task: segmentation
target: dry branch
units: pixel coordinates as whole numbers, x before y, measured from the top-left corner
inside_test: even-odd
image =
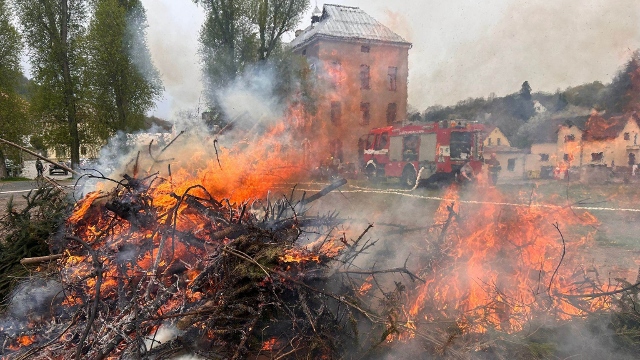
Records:
[[[56,255],[51,255],[38,257],[24,258],[20,260],[20,264],[25,265],[33,265],[55,260],[62,258],[65,255],[61,254],[54,254]]]

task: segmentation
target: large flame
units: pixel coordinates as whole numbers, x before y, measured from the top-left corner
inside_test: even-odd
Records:
[[[429,234],[427,246],[424,250],[428,256],[428,265],[421,271],[426,281],[415,293],[406,314],[411,322],[427,321],[431,322],[444,319],[454,319],[461,323],[470,324],[470,330],[483,332],[490,328],[510,332],[519,331],[535,317],[550,316],[555,319],[565,319],[608,308],[610,304],[603,298],[575,298],[570,295],[607,291],[589,280],[588,270],[583,265],[580,249],[593,242],[590,233],[575,233],[580,229],[596,224],[597,220],[590,213],[573,211],[569,206],[552,208],[545,206],[510,206],[496,189],[485,189],[477,193],[481,200],[461,206],[458,191],[452,187],[438,211],[439,221],[444,227]]]

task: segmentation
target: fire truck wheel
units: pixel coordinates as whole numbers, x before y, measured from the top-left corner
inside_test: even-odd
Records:
[[[411,166],[407,166],[403,171],[401,179],[401,182],[403,186],[410,189],[414,187],[417,179],[417,175],[414,168]]]

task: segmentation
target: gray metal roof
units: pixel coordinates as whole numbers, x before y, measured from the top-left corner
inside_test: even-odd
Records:
[[[320,21],[310,26],[290,43],[290,46],[295,49],[311,41],[316,37],[357,40],[388,42],[410,46],[411,44],[359,8],[339,5],[325,4],[323,8],[323,12]]]

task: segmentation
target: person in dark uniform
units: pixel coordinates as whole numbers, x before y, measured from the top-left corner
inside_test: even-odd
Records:
[[[496,154],[492,153],[489,160],[484,161],[488,166],[488,170],[490,182],[490,184],[494,186],[497,184],[498,177],[499,171],[500,173],[501,168],[499,160],[497,160]]]
[[[37,177],[41,177],[43,176],[43,172],[44,168],[42,161],[39,159],[37,159],[35,164],[37,172]]]

